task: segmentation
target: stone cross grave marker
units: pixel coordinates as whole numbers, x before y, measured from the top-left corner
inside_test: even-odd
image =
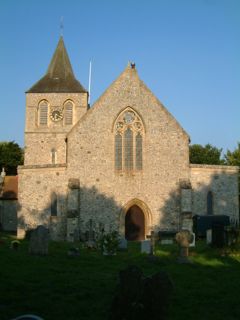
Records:
[[[176,234],[176,240],[179,245],[180,249],[180,254],[178,260],[179,263],[190,263],[190,260],[188,259],[189,253],[189,246],[193,239],[192,238],[192,233],[188,230],[182,230]]]

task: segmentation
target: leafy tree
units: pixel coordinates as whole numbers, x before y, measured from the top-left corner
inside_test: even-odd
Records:
[[[17,166],[23,164],[23,151],[17,143],[13,141],[9,142],[0,142],[0,168],[1,172],[3,167],[4,167],[7,174],[8,175],[16,175],[17,173]]]
[[[219,149],[215,147],[210,144],[205,144],[207,145],[203,146],[199,144],[192,144],[194,145],[190,145],[190,163],[195,164],[201,164],[220,165],[225,164],[224,160],[222,159],[221,158],[222,149],[221,148]]]
[[[227,165],[240,166],[240,142],[238,142],[238,144],[237,148],[233,151],[227,150],[227,152],[224,156],[225,160]]]

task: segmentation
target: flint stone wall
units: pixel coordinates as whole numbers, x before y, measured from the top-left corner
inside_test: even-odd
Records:
[[[87,112],[86,105],[81,101],[84,97],[67,94],[51,94],[47,95],[29,94],[27,98],[26,145],[25,165],[19,168],[19,205],[18,224],[19,234],[27,228],[35,227],[40,224],[48,226],[56,238],[66,238],[67,228],[65,219],[78,217],[80,227],[82,232],[86,231],[89,220],[93,220],[96,228],[104,227],[105,231],[118,230],[124,235],[124,220],[126,212],[131,205],[138,204],[145,214],[145,235],[149,234],[151,230],[171,230],[178,231],[181,223],[181,211],[183,207],[192,207],[193,214],[206,214],[206,198],[207,190],[212,190],[214,195],[214,214],[228,214],[233,217],[237,217],[238,201],[237,168],[205,166],[189,166],[189,137],[173,117],[138,77],[136,70],[128,67]],[[143,139],[143,169],[139,171],[123,172],[115,170],[114,145],[114,124],[119,114],[128,107],[135,111],[141,119],[144,126]],[[43,98],[48,100],[53,104],[63,103],[65,99],[72,99],[79,110],[76,117],[80,119],[72,128],[65,128],[59,124],[52,124],[46,129],[36,127],[36,109],[39,102]],[[51,195],[54,191],[57,195],[57,208],[59,220],[59,227],[50,224],[57,219],[51,219]],[[185,181],[192,186],[192,204],[189,197],[181,202],[181,188]],[[57,150],[57,158],[60,164],[56,165],[50,165],[50,151],[54,146]]]
[[[229,215],[233,221],[239,221],[239,196],[238,183],[239,167],[229,166],[201,165],[190,165],[191,176],[191,180],[193,191],[193,215],[197,214],[202,215],[207,215],[207,195],[210,190],[213,195],[213,214],[224,215]]]

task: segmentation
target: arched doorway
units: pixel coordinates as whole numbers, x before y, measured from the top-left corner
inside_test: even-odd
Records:
[[[125,218],[125,237],[126,239],[131,241],[144,240],[145,238],[145,218],[144,214],[142,210],[139,206],[135,205],[134,205],[130,207],[126,213]]]

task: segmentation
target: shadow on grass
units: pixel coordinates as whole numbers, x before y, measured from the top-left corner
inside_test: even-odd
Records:
[[[111,257],[105,257],[98,251],[83,249],[80,243],[75,243],[80,249],[80,257],[69,257],[67,253],[69,248],[72,244],[64,242],[50,242],[49,255],[45,257],[32,256],[28,255],[28,241],[22,241],[18,251],[9,250],[9,246],[12,238],[5,238],[4,243],[0,245],[1,265],[0,273],[1,277],[0,295],[1,299],[0,305],[1,319],[8,320],[24,313],[32,313],[37,314],[46,320],[59,319],[77,320],[82,319],[92,319],[106,320],[117,284],[119,271],[134,264],[141,268],[145,276],[153,274],[161,270],[166,271],[170,276],[174,284],[174,293],[169,312],[169,320],[187,319],[208,320],[237,319],[240,312],[238,296],[240,281],[239,257],[222,257],[216,249],[208,248],[201,243],[197,243],[197,247],[190,250],[192,263],[188,265],[181,265],[177,263],[178,248],[176,245],[170,246],[158,246],[156,252],[159,261],[150,261],[146,255],[140,253],[139,243],[130,243],[128,251],[118,252],[117,256]]]

